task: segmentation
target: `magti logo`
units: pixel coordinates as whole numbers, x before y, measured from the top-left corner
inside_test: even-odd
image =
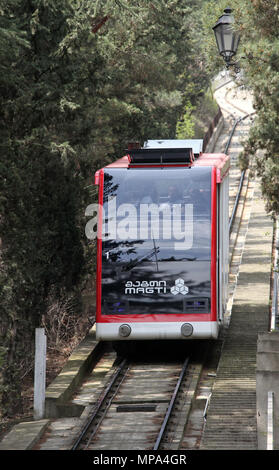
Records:
[[[136,282],[127,281],[125,284],[125,294],[168,294],[167,281],[134,281]],[[185,285],[185,281],[180,278],[175,281],[175,285],[170,288],[170,292],[174,295],[180,294],[185,295],[189,293],[189,288]]]
[[[188,294],[189,290],[189,288],[183,284],[185,284],[185,283],[183,279],[180,278],[175,281],[175,285],[172,287],[171,288],[171,293],[174,295],[180,294],[179,293],[184,295]]]

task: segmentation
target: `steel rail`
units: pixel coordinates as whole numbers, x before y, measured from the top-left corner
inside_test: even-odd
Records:
[[[124,370],[128,363],[127,359],[123,359],[119,365],[117,369],[109,381],[106,387],[96,403],[93,410],[85,424],[82,429],[78,437],[72,446],[71,450],[77,450],[82,440],[88,431],[92,423],[96,417],[101,408],[104,403],[105,399],[107,398],[113,387],[120,375]],[[91,437],[92,439],[92,434]]]
[[[171,399],[166,413],[161,427],[155,444],[153,448],[153,450],[158,450],[158,449],[160,445],[167,426],[171,414],[173,409],[174,405],[176,399],[181,385],[186,372],[188,367],[189,359],[190,358],[186,358],[183,364],[183,366],[178,380],[174,391]]]
[[[232,212],[229,222],[229,234],[231,233],[234,220],[238,206],[239,200],[241,193],[246,172],[246,170],[242,170],[239,185]],[[225,148],[224,153],[227,154],[231,143],[232,138],[236,129],[237,125],[242,121],[255,113],[254,112],[248,114],[243,117],[237,119],[235,122],[231,132],[229,136],[229,138]]]

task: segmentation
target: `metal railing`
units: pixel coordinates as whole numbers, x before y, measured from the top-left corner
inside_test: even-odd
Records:
[[[229,233],[231,233],[234,220],[237,209],[240,196],[243,184],[246,171],[247,170],[243,170],[241,173],[241,177],[240,179],[239,186],[235,200],[234,205],[229,223]],[[238,118],[235,122],[231,132],[225,148],[224,153],[227,154],[231,143],[232,138],[234,134],[236,128],[239,123],[255,113],[254,112],[248,114],[243,117]]]
[[[269,390],[267,400],[267,450],[274,450],[274,392]]]
[[[278,321],[278,262],[279,240],[279,218],[276,219],[275,238],[275,248],[274,265],[273,270],[274,274],[273,281],[273,288],[272,305],[271,316],[270,329],[271,331],[276,329],[276,321]]]
[[[273,269],[273,285],[272,306],[271,311],[270,332],[278,329],[276,324],[278,321],[278,269],[279,247],[279,218],[277,218],[275,222],[275,249]],[[267,402],[267,435],[266,450],[274,450],[274,391],[268,391]]]

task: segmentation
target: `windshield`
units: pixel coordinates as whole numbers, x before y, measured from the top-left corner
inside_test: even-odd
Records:
[[[211,225],[211,168],[206,167],[190,168],[173,168],[128,169],[105,169],[104,182],[102,243],[102,295],[104,304],[108,305],[111,299],[113,305],[125,301],[126,308],[119,308],[124,313],[131,313],[131,306],[136,300],[136,313],[147,313],[151,308],[162,313],[162,309],[170,313],[182,313],[186,310],[183,286],[187,289],[187,300],[207,298],[206,305],[208,311],[210,294]],[[181,281],[181,291],[177,295],[170,289],[176,285],[176,281]],[[168,297],[170,305],[165,305]],[[177,304],[174,308],[174,299]]]
[[[181,259],[210,259],[211,233],[211,219],[210,215],[211,205],[211,171],[207,168],[168,169],[136,169],[130,170],[116,169],[105,172],[103,234],[104,248],[108,258],[115,262],[143,261],[147,257],[153,257],[158,260],[164,260],[172,258]]]

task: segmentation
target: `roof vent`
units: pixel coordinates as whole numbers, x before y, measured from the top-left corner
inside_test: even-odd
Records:
[[[194,156],[192,148],[159,148],[154,149],[154,148],[147,149],[133,149],[129,151],[130,166],[151,165],[173,165],[180,164],[180,165],[193,163],[194,159]]]

